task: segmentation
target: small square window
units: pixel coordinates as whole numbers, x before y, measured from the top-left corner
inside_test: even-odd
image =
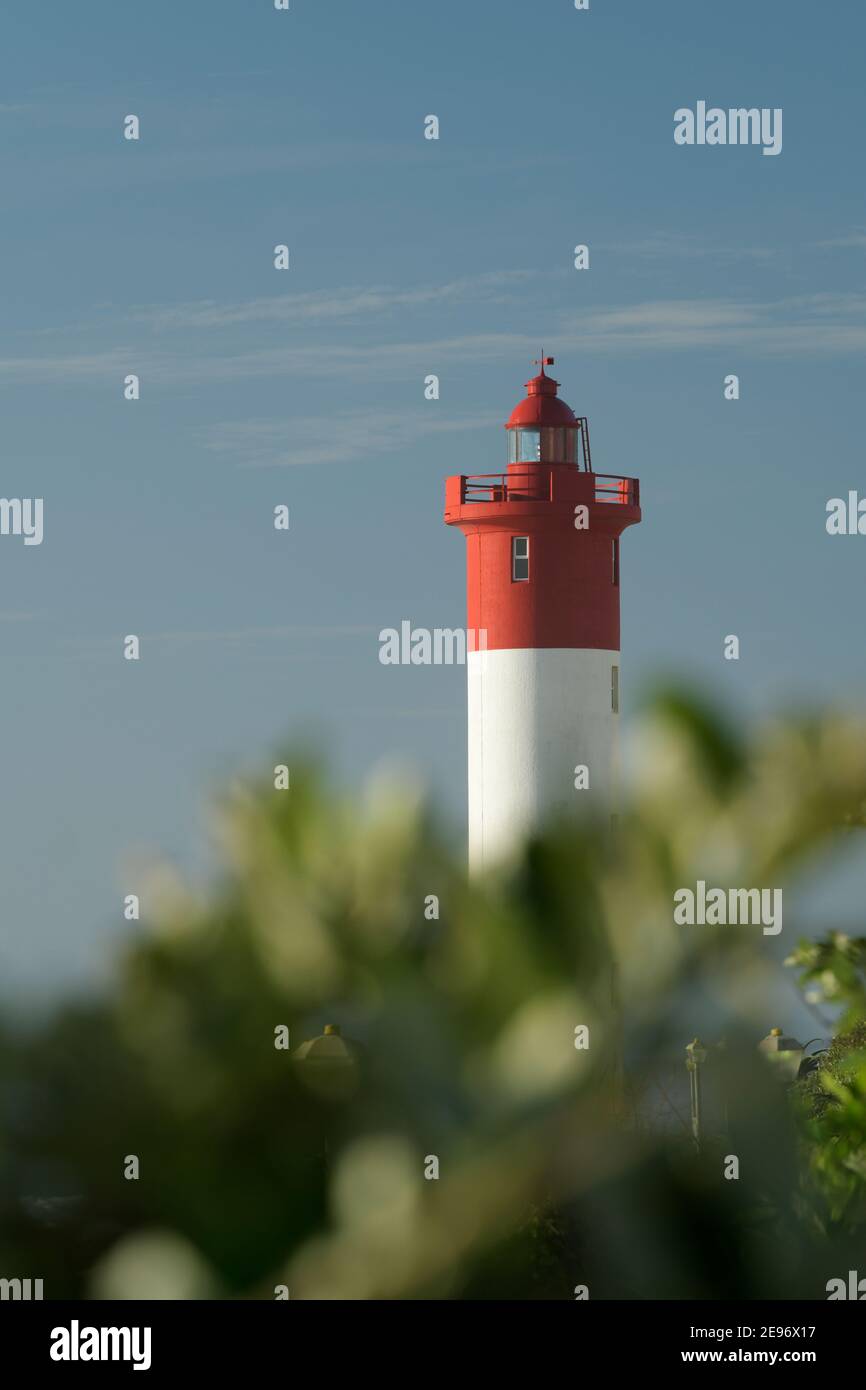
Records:
[[[512,537],[512,580],[517,581],[529,581],[529,537]]]
[[[611,669],[611,706],[614,713],[619,713],[619,666],[613,665]]]

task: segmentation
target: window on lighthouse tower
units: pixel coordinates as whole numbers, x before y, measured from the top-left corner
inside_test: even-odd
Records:
[[[512,537],[512,580],[517,581],[529,581],[529,537]]]

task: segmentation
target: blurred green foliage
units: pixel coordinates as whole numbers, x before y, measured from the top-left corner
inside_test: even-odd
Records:
[[[291,791],[238,786],[219,809],[222,880],[200,898],[160,870],[142,897],[147,923],[123,953],[104,997],[67,1004],[30,1031],[8,1025],[0,1035],[0,1275],[44,1278],[47,1297],[271,1297],[284,1284],[293,1298],[571,1299],[582,1284],[593,1298],[824,1298],[826,1280],[865,1266],[866,1108],[864,940],[836,935],[800,946],[790,960],[846,1031],[808,1079],[788,1087],[755,1050],[778,1008],[783,967],[759,927],[676,927],[672,893],[701,879],[721,887],[784,887],[787,923],[795,914],[798,878],[862,829],[866,790],[865,729],[839,716],[777,724],[744,745],[711,709],[675,691],[655,700],[637,734],[635,780],[612,845],[606,829],[587,822],[552,825],[500,872],[469,881],[415,788],[380,777],[357,802],[330,791],[320,773],[290,757]],[[323,1085],[329,1071],[292,1053],[329,1022],[358,1042],[353,1086]],[[696,1032],[719,1040],[705,1067],[708,1140],[696,1154],[689,1127],[684,1045]],[[274,1046],[279,1027],[290,1028],[292,1052]],[[729,1154],[739,1157],[739,1179],[724,1177]],[[137,1181],[123,1176],[129,1155],[141,1163]],[[589,1027],[589,1048],[574,1047],[579,1026]],[[820,936],[821,923],[798,922],[798,931]]]

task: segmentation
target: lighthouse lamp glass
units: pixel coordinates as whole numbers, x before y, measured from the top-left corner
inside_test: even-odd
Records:
[[[541,457],[543,461],[554,463],[574,463],[576,456],[575,448],[576,444],[576,431],[572,429],[556,427],[546,427],[541,429]]]
[[[508,431],[508,463],[527,462],[538,462],[541,457],[541,430],[527,430],[521,429]]]
[[[512,429],[508,431],[508,463],[574,463],[576,456],[576,430],[558,427],[544,427],[540,429]]]

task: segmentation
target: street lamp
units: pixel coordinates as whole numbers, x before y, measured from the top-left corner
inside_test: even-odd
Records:
[[[774,1027],[758,1045],[758,1049],[766,1056],[772,1065],[777,1067],[786,1076],[796,1079],[803,1059],[805,1045],[801,1044],[793,1037],[783,1034],[782,1028]]]
[[[357,1088],[359,1077],[358,1048],[356,1044],[343,1038],[338,1024],[327,1024],[319,1036],[302,1043],[294,1052],[293,1061],[303,1082],[320,1097],[327,1101],[342,1101],[348,1099]],[[322,1160],[326,1173],[330,1166],[328,1134],[323,1135]]]
[[[351,1041],[343,1038],[338,1024],[326,1024],[321,1035],[304,1042],[296,1049],[293,1058],[305,1083],[323,1097],[333,1100],[342,1100],[352,1094],[358,1084],[358,1046]]]
[[[691,1043],[686,1046],[686,1067],[689,1073],[690,1087],[690,1101],[692,1133],[697,1153],[701,1148],[701,1099],[700,1068],[707,1058],[707,1051],[699,1039],[695,1038]]]

